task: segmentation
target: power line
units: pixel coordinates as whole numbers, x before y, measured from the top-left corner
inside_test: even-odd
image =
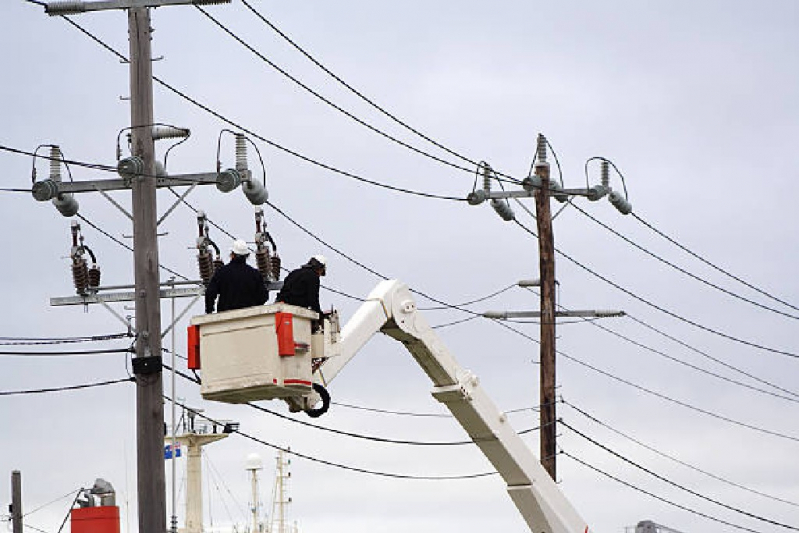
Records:
[[[326,460],[298,452],[289,448],[285,448],[248,434],[235,428],[233,432],[253,441],[266,446],[303,459],[333,467],[356,472],[378,476],[398,479],[419,480],[433,480],[438,481],[471,479],[496,475],[496,471],[473,474],[445,476],[430,476],[403,474],[366,469]],[[213,423],[220,425],[221,422],[183,404],[176,402],[177,405]]]
[[[647,495],[660,501],[683,510],[710,520],[738,529],[755,533],[762,533],[761,531],[752,529],[747,527],[735,524],[702,512],[677,503],[660,496],[634,485],[608,473],[565,451],[561,452],[566,456],[588,468],[632,489]]]
[[[135,382],[135,378],[124,378],[120,379],[76,385],[50,388],[33,389],[12,391],[0,391],[0,396],[24,395],[66,391],[84,389],[105,386],[122,383],[131,382]]]
[[[485,296],[465,302],[452,305],[459,307],[463,307],[477,303],[479,303],[487,300],[504,293],[513,288],[516,287],[516,284],[512,284],[508,286],[491,293]],[[447,310],[451,308],[450,306],[439,306],[437,307],[420,307],[419,310],[422,311]]]
[[[307,92],[342,114],[373,132],[399,145],[425,157],[453,168],[471,173],[474,170],[451,162],[411,145],[383,131],[371,124],[359,118],[352,113],[344,109],[316,91],[273,62],[200,6],[195,6],[198,10],[223,31],[261,60]]]
[[[752,374],[711,355],[649,324],[631,314],[627,313],[626,316],[633,321],[652,331],[653,331],[670,340],[718,364],[752,379],[763,384],[790,395],[799,397],[799,393],[775,384]]]
[[[763,433],[797,442],[799,442],[799,437],[794,436],[770,430],[742,422],[698,407],[647,388],[607,372],[567,354],[559,350],[557,353],[567,359],[598,373],[624,384],[646,393],[667,401],[738,426]]]
[[[625,288],[580,262],[556,247],[555,251],[563,257],[584,270],[631,297],[657,310],[674,318],[704,331],[741,344],[769,352],[788,356],[794,358],[799,358],[799,354],[783,350],[773,348],[760,344],[742,339],[704,325],[687,318],[654,303]],[[532,236],[536,236],[536,234],[517,220],[513,220],[517,225]]]
[[[37,357],[64,356],[73,356],[94,355],[116,353],[129,353],[132,351],[128,348],[118,348],[112,349],[107,349],[87,350],[65,351],[0,351],[0,356],[14,356]]]
[[[241,1],[251,12],[282,38],[319,68],[339,83],[372,107],[390,119],[404,128],[440,149],[474,166],[478,166],[478,162],[455,151],[436,141],[427,135],[414,128],[379,105],[349,84],[329,69],[296,43],[259,12],[250,5],[246,0]],[[497,172],[497,175],[518,183],[518,180],[510,176]]]
[[[171,92],[229,125],[242,131],[274,148],[314,165],[329,171],[364,183],[394,191],[427,198],[461,202],[466,202],[465,198],[427,193],[390,185],[365,178],[357,174],[339,169],[331,165],[326,164],[293,150],[283,146],[237,123],[205,105],[156,76],[153,76],[153,80]],[[127,58],[87,30],[69,18],[62,15],[63,19],[122,61],[127,61]]]
[[[770,495],[750,488],[717,475],[702,469],[659,450],[613,427],[566,400],[564,398],[562,402],[590,420],[607,429],[662,457],[666,458],[683,466],[729,485],[766,498],[796,507],[799,507],[799,503],[797,503]]]
[[[799,311],[799,307],[789,303],[750,283],[709,261],[680,243],[675,239],[669,236],[651,224],[635,213],[631,215],[642,224],[666,240],[700,261],[721,273],[757,292],[775,301],[793,309]]]
[[[705,369],[659,350],[630,338],[601,324],[592,322],[592,324],[601,329],[638,347],[699,372],[727,382],[736,385],[758,392],[789,401],[799,403],[799,395],[794,393],[792,397],[783,395],[742,382]]]
[[[740,295],[704,279],[671,262],[657,254],[645,248],[601,221],[576,205],[572,204],[575,209],[586,217],[632,246],[653,258],[687,276],[697,281],[728,295],[757,307],[792,319],[799,320],[799,316],[782,311],[760,303]]]
[[[114,340],[125,338],[131,336],[127,333],[114,334],[79,337],[10,337],[0,336],[0,346],[4,345],[8,346],[23,345],[38,345],[65,344]]]
[[[251,402],[245,402],[249,407],[293,423],[319,430],[358,439],[390,444],[396,444],[418,446],[450,446],[469,445],[484,441],[488,441],[492,442],[498,440],[495,438],[488,438],[475,440],[459,441],[421,441],[394,439],[346,431],[327,427],[315,424],[282,414]],[[195,383],[199,384],[199,380],[194,379],[184,373],[176,371],[177,374],[186,379]],[[540,429],[536,427],[519,431],[519,435],[529,433]]]
[[[799,531],[799,528],[782,523],[744,510],[727,504],[713,498],[711,498],[673,481],[637,463],[604,445],[568,424],[568,423],[561,420],[561,424],[585,440],[609,453],[615,457],[659,480],[699,498],[729,510],[746,516],[753,519],[795,531]]]

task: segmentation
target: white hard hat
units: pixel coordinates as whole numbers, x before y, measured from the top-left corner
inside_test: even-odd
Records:
[[[245,241],[240,239],[238,239],[233,242],[231,249],[231,252],[236,255],[243,256],[249,255],[250,251]]]
[[[311,258],[315,260],[321,265],[326,267],[327,260],[326,260],[325,256],[321,255],[315,255]]]

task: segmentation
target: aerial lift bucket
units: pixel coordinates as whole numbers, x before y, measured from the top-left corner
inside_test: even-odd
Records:
[[[230,403],[241,403],[263,400],[297,398],[309,394],[313,388],[312,371],[312,322],[318,314],[308,309],[281,303],[196,316],[192,319],[188,334],[189,368],[202,370],[201,393],[204,399]]]

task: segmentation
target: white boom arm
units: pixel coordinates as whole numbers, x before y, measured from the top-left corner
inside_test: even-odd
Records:
[[[588,533],[588,527],[532,453],[480,386],[476,376],[460,367],[453,357],[421,315],[407,286],[396,280],[387,280],[379,284],[342,330],[340,341],[326,346],[329,358],[320,369],[326,382],[330,382],[374,334],[382,332],[403,343],[434,384],[432,395],[446,406],[496,469],[507,484],[508,493],[531,530],[536,533]]]

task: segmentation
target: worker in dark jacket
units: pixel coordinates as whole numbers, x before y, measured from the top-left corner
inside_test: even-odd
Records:
[[[235,240],[232,246],[229,263],[221,267],[213,276],[206,290],[205,297],[205,307],[206,313],[213,313],[216,300],[218,295],[219,299],[217,308],[219,312],[264,304],[267,299],[267,293],[262,276],[258,270],[248,265],[246,261],[250,252],[244,240]]]
[[[284,281],[283,288],[276,297],[276,301],[311,309],[322,315],[319,299],[320,277],[326,275],[326,258],[321,255],[315,255],[301,268],[291,271]]]

